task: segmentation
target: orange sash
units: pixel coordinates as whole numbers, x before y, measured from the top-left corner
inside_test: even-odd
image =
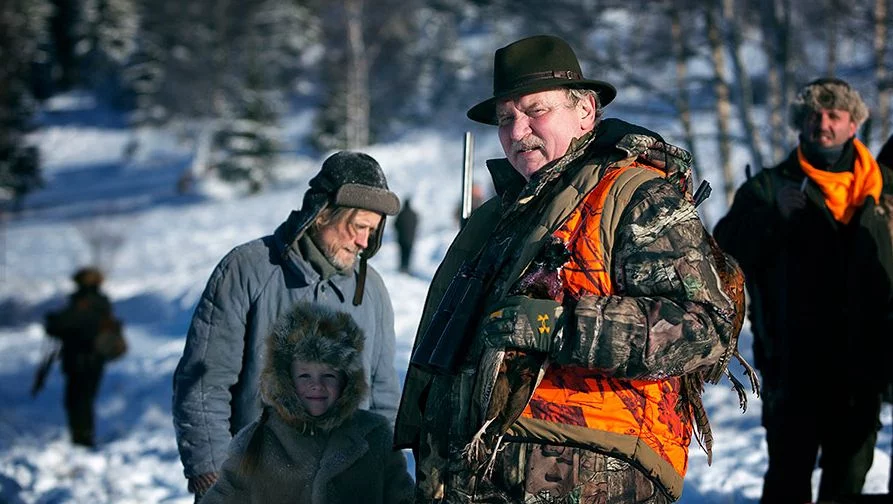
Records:
[[[845,224],[849,223],[857,208],[861,207],[866,197],[870,196],[874,197],[875,201],[879,201],[883,183],[881,173],[877,162],[861,141],[854,139],[854,146],[856,150],[856,156],[853,172],[829,172],[815,168],[808,162],[802,152],[801,146],[796,150],[801,169],[814,182],[818,185],[824,196],[826,205],[836,220]]]

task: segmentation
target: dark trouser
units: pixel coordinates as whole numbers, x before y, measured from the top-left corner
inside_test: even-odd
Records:
[[[81,358],[66,371],[65,406],[67,412],[69,428],[73,443],[88,446],[94,446],[94,402],[97,395],[103,369],[102,361],[89,355]]]
[[[827,391],[820,397],[804,398],[788,391],[764,390],[763,424],[766,429],[769,463],[765,477],[761,502],[765,504],[784,503],[800,504],[812,502],[811,479],[819,449],[821,453],[820,466],[822,470],[818,500],[825,500],[861,494],[867,473],[871,466],[877,437],[880,394],[852,393],[846,398],[841,391]]]
[[[883,402],[888,403],[893,403],[893,383],[888,383],[886,390],[884,395]],[[893,462],[890,465],[890,472],[888,480],[888,495],[893,497]],[[893,443],[891,443],[891,450],[890,452],[892,458],[893,456]]]
[[[400,263],[400,271],[405,272],[409,270],[413,247],[413,243],[399,243]]]

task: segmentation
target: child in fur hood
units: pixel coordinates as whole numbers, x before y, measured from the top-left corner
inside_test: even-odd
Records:
[[[350,316],[315,304],[301,303],[283,318],[268,339],[265,365],[259,390],[264,407],[260,418],[240,431],[230,444],[230,455],[224,463],[219,479],[201,500],[202,504],[255,502],[265,504],[288,502],[315,504],[366,503],[408,503],[412,501],[413,485],[403,453],[392,450],[392,432],[389,422],[383,416],[357,409],[367,390],[361,355],[364,339],[363,333]]]

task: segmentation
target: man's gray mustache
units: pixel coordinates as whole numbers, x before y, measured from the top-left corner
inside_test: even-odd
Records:
[[[516,141],[512,142],[511,147],[512,151],[515,152],[526,150],[530,150],[542,148],[545,146],[541,141],[534,140],[522,141]]]

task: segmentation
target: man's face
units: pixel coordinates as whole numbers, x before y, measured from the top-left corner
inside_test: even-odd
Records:
[[[358,210],[353,213],[349,213],[346,218],[340,219],[319,227],[315,241],[329,261],[338,268],[343,270],[353,267],[358,255],[369,246],[369,240],[378,228],[382,218],[380,214],[366,210]]]
[[[804,126],[802,132],[804,140],[816,146],[824,148],[832,148],[841,146],[855,135],[857,126],[848,111],[837,109],[821,109],[808,114],[804,119]]]
[[[565,89],[554,89],[520,96],[497,104],[496,111],[499,139],[509,162],[519,173],[529,180],[532,175],[548,163],[564,155],[567,151],[572,140],[593,129],[595,122],[595,104],[591,97],[581,100],[573,107]]]

